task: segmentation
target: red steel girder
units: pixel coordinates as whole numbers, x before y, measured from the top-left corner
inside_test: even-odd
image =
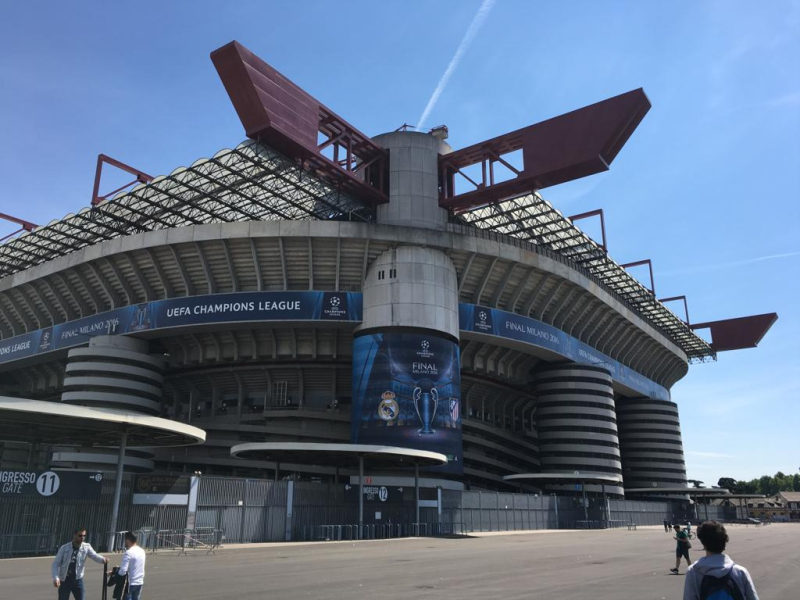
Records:
[[[705,329],[710,329],[712,338],[711,347],[717,352],[750,348],[755,348],[778,319],[777,312],[764,314],[695,324],[690,326],[692,330]]]
[[[211,59],[238,115],[248,137],[264,142],[350,193],[370,206],[388,202],[388,152],[239,43],[234,41],[210,53]],[[321,153],[329,145],[333,146],[333,160]],[[317,143],[320,132],[327,139],[321,144]]]
[[[440,205],[456,213],[608,170],[609,166],[649,110],[651,105],[643,90],[640,88],[483,142],[440,156],[439,163],[442,186]],[[463,168],[482,163],[482,181],[478,183],[475,190],[457,194],[454,189],[455,174]],[[517,174],[515,178],[494,184],[493,165],[498,161]],[[502,155],[522,149],[524,167],[520,171],[502,159]]]
[[[31,232],[38,226],[33,223],[4,213],[0,213],[0,219],[13,223],[20,226],[20,228],[8,234],[0,239],[0,243],[24,231]]]
[[[567,217],[568,220],[573,223],[578,220],[592,217],[599,216],[601,225],[601,229],[602,241],[601,246],[607,253],[608,249],[603,209],[598,209]]]
[[[653,295],[655,295],[654,282],[654,277],[652,263],[650,259],[646,259],[638,261],[622,264],[619,266],[626,269],[638,266],[648,265],[649,269],[650,281],[650,290]]]
[[[688,304],[687,299],[685,295],[676,296],[662,299],[658,300],[663,304],[671,301],[675,301],[682,300],[684,305],[686,319],[685,320],[686,324],[690,326],[690,322],[688,310]]]
[[[155,178],[122,162],[103,154],[98,155],[94,184],[91,203],[93,207],[118,192],[131,186],[137,183],[150,183]],[[134,180],[110,192],[100,196],[99,191],[102,176],[103,164],[107,164],[135,176]]]

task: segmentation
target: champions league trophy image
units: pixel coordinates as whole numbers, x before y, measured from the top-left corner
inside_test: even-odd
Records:
[[[433,383],[427,379],[420,380],[413,391],[413,402],[418,416],[422,424],[422,428],[417,432],[421,435],[432,434],[436,432],[430,427],[434,420],[438,404],[438,392]]]

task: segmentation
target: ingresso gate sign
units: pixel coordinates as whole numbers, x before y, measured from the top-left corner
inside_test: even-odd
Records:
[[[1,470],[0,471],[0,498],[29,497],[75,498],[91,498],[101,496],[102,473],[93,473],[66,471]]]

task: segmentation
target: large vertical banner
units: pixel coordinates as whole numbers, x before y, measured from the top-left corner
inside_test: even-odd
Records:
[[[434,469],[438,471],[460,474],[463,470],[461,416],[460,411],[460,360],[458,343],[435,335],[405,332],[381,332],[355,337],[353,353],[353,398],[351,426],[351,439],[353,443],[389,445],[440,452],[448,457],[448,465]]]

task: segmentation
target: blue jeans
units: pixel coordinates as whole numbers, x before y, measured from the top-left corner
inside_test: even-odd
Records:
[[[142,589],[143,585],[131,585],[127,594],[125,600],[140,600],[141,596]]]
[[[58,589],[58,600],[69,600],[70,594],[71,592],[75,600],[84,600],[84,587],[82,579],[68,579],[60,583],[60,587]]]

